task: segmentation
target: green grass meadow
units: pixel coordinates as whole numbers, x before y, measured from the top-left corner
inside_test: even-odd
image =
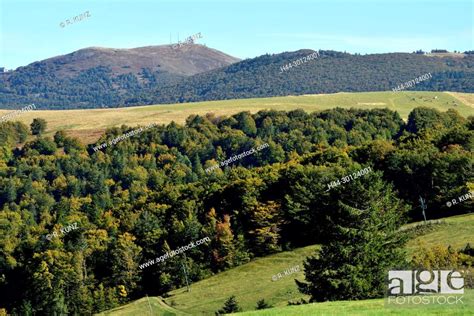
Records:
[[[263,298],[276,306],[285,306],[289,300],[298,299],[304,297],[296,288],[294,279],[304,279],[302,262],[306,257],[315,253],[319,246],[309,246],[287,252],[283,252],[254,260],[246,264],[215,275],[190,285],[190,292],[183,288],[170,292],[170,296],[164,299],[148,297],[151,302],[155,302],[152,306],[153,315],[171,315],[169,310],[163,309],[163,302],[167,305],[176,309],[175,315],[210,315],[223,306],[224,301],[231,295],[236,295],[243,310],[250,310],[254,309],[257,301]],[[150,313],[150,308],[145,297],[130,304],[105,312],[97,315],[112,315],[117,316],[134,315],[141,316],[145,313]],[[276,281],[272,281],[272,276],[296,265],[300,266],[300,271],[284,277]]]
[[[191,285],[191,291],[187,292],[185,288],[180,289],[170,292],[170,297],[166,298],[165,302],[179,310],[186,312],[192,315],[208,315],[222,307],[224,301],[232,295],[236,296],[241,307],[245,310],[250,310],[254,309],[258,300],[263,299],[275,306],[285,306],[288,301],[305,297],[297,290],[294,279],[304,280],[304,276],[302,263],[307,256],[315,254],[315,250],[320,246],[309,246],[289,252],[284,252],[257,259],[239,267],[220,273],[209,278],[195,283]],[[284,276],[280,280],[273,281],[271,276],[297,265],[300,267],[299,272]]]
[[[229,270],[192,284],[190,293],[183,288],[170,292],[170,296],[164,299],[150,296],[152,315],[213,315],[216,310],[220,309],[227,298],[234,294],[244,312],[237,315],[375,315],[471,315],[474,308],[474,290],[466,291],[464,305],[423,305],[423,309],[415,308],[385,307],[383,299],[379,299],[355,301],[338,301],[292,306],[287,306],[288,301],[307,297],[298,292],[294,279],[304,280],[303,268],[302,263],[306,257],[315,253],[319,246],[315,245],[284,252],[254,260],[244,265]],[[467,214],[442,219],[441,223],[433,225],[431,230],[410,240],[407,245],[407,253],[413,253],[423,240],[425,246],[444,245],[451,245],[457,249],[463,247],[469,242],[474,245],[474,214]],[[150,314],[150,307],[146,297],[124,306],[98,315],[127,316],[142,316]],[[300,271],[273,282],[272,276],[296,265],[300,265]],[[255,312],[256,301],[263,299],[275,308]],[[417,223],[413,223],[405,226],[406,229]]]
[[[296,306],[291,306],[275,309],[269,309],[232,314],[230,315],[249,316],[316,316],[340,315],[363,316],[401,315],[406,316],[439,315],[454,315],[473,315],[474,307],[474,290],[470,290],[465,290],[462,300],[463,304],[452,305],[446,304],[437,304],[419,305],[415,307],[409,307],[405,308],[399,307],[385,307],[385,299],[377,299],[354,301],[333,301],[329,302],[308,304]]]
[[[436,224],[433,230],[412,239],[407,243],[408,253],[416,251],[416,248],[422,245],[426,246],[435,245],[451,246],[455,249],[465,248],[464,247],[467,243],[471,243],[471,246],[474,246],[474,214],[469,214],[465,215],[461,215],[445,218],[441,220],[441,224]]]
[[[129,304],[95,315],[101,315],[126,316],[130,315],[145,316],[155,315],[170,316],[176,316],[189,315],[166,305],[160,298],[156,297],[144,297]]]

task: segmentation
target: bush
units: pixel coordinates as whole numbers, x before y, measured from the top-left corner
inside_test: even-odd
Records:
[[[413,268],[422,269],[449,269],[458,268],[460,261],[460,254],[455,250],[451,247],[446,247],[442,245],[437,245],[430,247],[423,243],[422,243],[415,253],[411,261]]]
[[[309,303],[306,300],[302,299],[298,300],[292,301],[288,301],[288,306],[300,305],[307,304]]]
[[[465,280],[465,288],[474,288],[474,271],[473,267],[474,259],[474,251],[468,243],[463,249],[456,251],[451,246],[445,247],[447,246],[437,245],[432,247],[428,247],[422,243],[415,253],[412,259],[412,267],[416,269],[423,269],[430,270],[445,269],[463,271]]]

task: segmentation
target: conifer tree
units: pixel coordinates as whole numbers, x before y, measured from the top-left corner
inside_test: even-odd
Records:
[[[406,238],[399,230],[403,215],[406,209],[394,194],[390,186],[385,184],[380,177],[371,177],[371,184],[368,185],[368,189],[359,188],[357,193],[356,208],[342,201],[338,202],[338,207],[330,220],[331,224],[327,233],[329,238],[316,256],[308,257],[304,263],[306,282],[296,281],[300,291],[305,294],[311,295],[310,301],[347,300],[353,300],[380,297],[384,293],[387,270],[400,268],[404,263],[404,253],[402,248]]]
[[[234,295],[232,295],[232,296],[228,298],[224,304],[223,308],[219,310],[215,313],[217,315],[228,314],[236,312],[241,312],[242,310],[239,306]]]
[[[266,309],[269,308],[274,307],[269,304],[263,299],[262,299],[258,301],[257,300],[256,310]]]

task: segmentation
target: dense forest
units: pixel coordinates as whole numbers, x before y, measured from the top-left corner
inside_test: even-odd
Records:
[[[253,114],[244,112],[228,117],[190,115],[184,126],[173,123],[154,127],[98,151],[59,131],[52,139],[41,136],[41,128],[32,137],[26,125],[10,122],[1,123],[0,186],[0,307],[15,315],[82,315],[107,309],[145,295],[164,295],[171,290],[186,285],[180,264],[185,264],[192,282],[268,254],[307,245],[326,242],[334,222],[351,222],[346,207],[355,207],[368,201],[385,203],[377,206],[381,211],[390,204],[391,213],[378,212],[380,219],[394,212],[405,222],[423,219],[418,202],[420,196],[427,200],[426,218],[431,219],[473,211],[472,199],[449,209],[445,203],[474,189],[474,117],[463,118],[454,109],[443,113],[427,108],[414,108],[406,124],[396,112],[387,109],[365,110],[336,109],[308,114],[300,109],[289,112],[263,111]],[[206,237],[212,240],[187,251],[185,256],[176,256],[143,269],[138,266],[169,251]],[[267,147],[221,168],[206,172],[206,168],[266,143]],[[134,129],[124,126],[108,130],[97,144],[113,139]],[[372,171],[334,187],[329,184],[368,167]],[[420,66],[416,74],[427,70]]]
[[[391,90],[400,84],[428,73],[433,75],[432,79],[420,83],[409,90],[474,92],[474,59],[472,55],[462,58],[448,58],[430,57],[416,54],[398,53],[387,54],[355,55],[333,51],[319,51],[319,57],[281,73],[279,68],[291,62],[310,55],[315,52],[311,50],[301,50],[295,52],[272,55],[266,55],[232,64],[226,67],[187,78],[175,85],[157,89],[155,97],[150,100],[143,98],[144,103],[167,103],[247,98],[326,93],[349,92],[384,91]]]
[[[474,55],[466,54],[464,58],[440,57],[431,57],[415,53],[400,53],[363,55],[329,51],[319,51],[319,57],[281,73],[279,68],[315,52],[311,50],[300,50],[295,52],[267,55],[241,61],[222,68],[188,77],[144,68],[137,76],[131,73],[114,76],[110,68],[102,66],[81,71],[72,77],[60,78],[55,75],[55,66],[39,62],[20,68],[11,73],[0,74],[0,107],[15,109],[31,103],[42,109],[58,109],[116,107],[161,103],[175,103],[212,100],[342,92],[389,91],[401,84],[430,72],[433,77],[414,86],[411,90],[474,92]]]

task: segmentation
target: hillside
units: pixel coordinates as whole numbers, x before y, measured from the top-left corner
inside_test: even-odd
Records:
[[[84,49],[68,55],[52,58],[20,68],[14,72],[0,75],[0,108],[17,108],[27,103],[34,103],[41,109],[68,109],[114,107],[219,100],[344,92],[386,91],[430,72],[432,78],[418,83],[410,90],[474,92],[474,55],[465,55],[454,57],[435,57],[416,54],[402,53],[355,55],[332,51],[319,51],[317,57],[281,72],[282,67],[316,52],[308,49],[271,55],[265,55],[241,61],[225,54],[201,45],[189,45],[175,50],[168,46],[155,46],[125,50],[94,48]]]
[[[219,68],[239,61],[240,60],[216,50],[208,48],[202,45],[195,44],[191,45],[185,45],[175,49],[172,45],[151,46],[128,49],[119,49],[96,47],[85,48],[66,55],[55,57],[31,64],[26,67],[39,67],[44,66],[51,69],[53,74],[59,79],[63,79],[73,77],[78,73],[96,67],[109,67],[112,71],[111,75],[116,76],[131,73],[137,75],[141,73],[143,68],[147,68],[152,71],[166,72],[172,74],[184,76],[189,76]],[[24,66],[17,70],[24,70]]]
[[[223,301],[231,295],[236,295],[238,302],[245,312],[237,315],[316,315],[320,313],[331,313],[340,312],[342,308],[353,315],[367,315],[368,311],[373,310],[373,315],[377,315],[385,309],[383,299],[355,301],[354,302],[344,301],[320,303],[300,306],[286,306],[289,300],[295,300],[305,297],[297,291],[294,278],[301,280],[305,277],[302,271],[283,278],[275,282],[271,282],[271,276],[292,266],[301,263],[307,255],[312,255],[317,246],[310,246],[257,259],[242,266],[232,269],[192,284],[190,293],[183,288],[171,292],[169,297],[164,299],[158,298],[160,302],[174,307],[177,316],[181,312],[191,315],[212,315],[214,311],[222,306]],[[474,219],[474,214],[463,215],[450,217],[442,219],[443,224],[436,225],[428,232],[411,239],[407,245],[407,250],[412,254],[417,244],[421,240],[430,245],[452,245],[457,249],[466,245],[467,241],[473,243]],[[123,316],[131,316],[138,315],[148,307],[146,299],[142,299],[132,303],[98,315]],[[270,309],[263,311],[251,311],[255,309],[255,302],[262,298],[279,309]],[[469,306],[474,307],[474,291],[470,290]],[[404,225],[405,229],[422,224],[421,222]],[[414,315],[421,313],[418,309]]]
[[[434,92],[372,92],[368,93],[342,93],[322,95],[311,95],[235,100],[200,102],[193,103],[132,107],[116,109],[60,110],[53,110],[49,111],[37,110],[25,113],[14,118],[26,124],[30,124],[35,117],[44,118],[48,123],[47,135],[52,136],[57,130],[64,130],[70,135],[76,136],[86,144],[96,142],[107,128],[124,124],[130,126],[144,125],[154,122],[161,124],[167,124],[173,121],[183,124],[188,116],[193,114],[204,115],[209,112],[218,115],[231,115],[241,111],[249,111],[254,113],[260,110],[268,109],[283,110],[287,111],[299,108],[309,112],[327,110],[335,107],[368,109],[379,108],[387,108],[399,112],[402,118],[406,119],[413,108],[420,106],[425,106],[445,111],[452,107],[465,117],[474,114],[473,94]],[[0,117],[10,111],[0,110]]]
[[[405,82],[412,80],[424,74],[431,73],[432,78],[415,85],[411,90],[474,92],[474,55],[465,55],[461,58],[446,57],[442,58],[416,54],[400,53],[360,55],[354,55],[331,51],[320,51],[318,57],[281,73],[281,67],[315,52],[311,50],[298,50],[300,51],[269,55],[265,55],[252,59],[244,60],[221,69],[193,76],[180,82],[175,85],[156,90],[156,95],[150,100],[144,97],[143,102],[164,103],[277,96],[343,92],[382,91],[390,90]]]
[[[125,104],[123,100],[131,100],[135,96],[145,93],[151,93],[153,89],[172,84],[186,77],[226,66],[239,61],[239,59],[199,44],[187,44],[178,48],[169,45],[151,46],[128,49],[119,49],[96,47],[81,49],[72,53],[35,62],[7,73],[0,73],[0,108],[13,108],[25,103],[34,103],[40,108],[93,108]]]
[[[170,296],[165,299],[161,298],[162,302],[176,309],[176,311],[183,312],[189,315],[203,315],[210,314],[221,307],[223,301],[233,294],[237,295],[245,310],[253,309],[257,300],[262,298],[277,306],[285,306],[288,300],[296,300],[304,296],[297,291],[294,281],[295,277],[299,279],[304,278],[302,262],[307,256],[312,255],[319,246],[309,246],[292,251],[283,252],[258,259],[239,267],[223,272],[204,280],[192,284],[189,293],[183,288],[170,292]],[[134,314],[148,302],[141,300],[141,304],[134,303],[120,308],[124,316]],[[272,280],[272,276],[282,272],[299,264],[299,271],[275,281]],[[98,315],[122,315],[114,309]],[[131,309],[135,312],[130,313]]]
[[[474,243],[474,214],[462,215],[450,217],[441,220],[441,223],[433,225],[430,229],[428,229],[421,234],[413,238],[408,242],[407,247],[410,253],[413,253],[417,247],[423,246],[423,242],[447,246],[451,246],[457,249],[463,247],[468,243]],[[411,227],[420,223],[413,223],[415,224],[406,225],[406,227]]]
[[[180,316],[189,315],[189,314],[179,311],[165,304],[161,298],[155,297],[145,297],[131,303],[111,310],[103,313],[95,314],[98,315],[112,315],[116,316],[143,315],[151,315]]]

